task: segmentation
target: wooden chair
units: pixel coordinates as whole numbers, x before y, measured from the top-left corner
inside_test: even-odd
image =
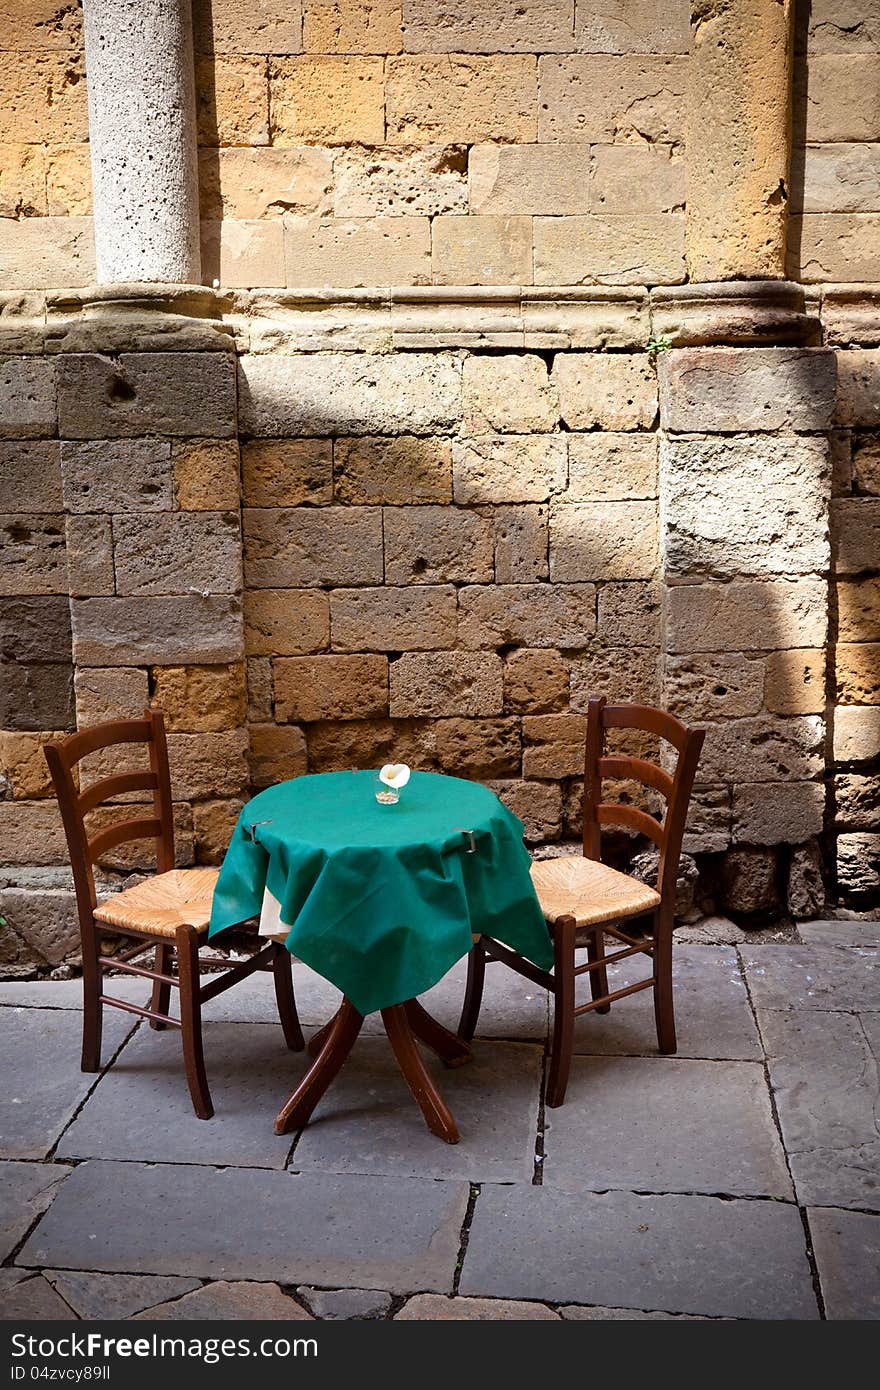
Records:
[[[284,1039],[292,1051],[305,1046],[294,1001],[290,954],[274,941],[246,960],[200,984],[199,947],[206,939],[217,869],[175,869],[172,798],[164,723],[161,713],[147,710],[143,718],[107,722],[84,729],[44,748],[62,816],[73,871],[81,935],[84,995],[82,1070],[100,1071],[103,1006],[107,1005],[148,1018],[153,1029],[176,1027],[181,1030],[185,1073],[196,1115],[209,1120],[214,1110],[205,1072],[201,1027],[201,1005],[257,970],[271,968]],[[157,874],[97,905],[93,864],[120,843],[151,838],[155,840]],[[80,791],[75,775],[77,764],[90,753],[125,744],[148,746],[150,767],[105,777]],[[153,981],[151,1007],[141,1007],[104,993],[106,971],[111,968]],[[106,801],[135,792],[152,792],[152,806],[124,804],[115,807],[125,818],[89,835],[84,818]],[[111,957],[101,954],[101,937],[131,937],[136,944]],[[180,1018],[169,1015],[171,988],[179,990]],[[147,950],[155,950],[154,968],[132,962]]]
[[[689,728],[668,713],[645,705],[608,705],[603,697],[589,701],[585,761],[585,785],[583,805],[583,853],[533,863],[532,879],[553,940],[554,970],[547,973],[500,943],[484,937],[475,943],[469,958],[467,989],[458,1034],[469,1042],[475,1030],[482,997],[486,957],[503,962],[554,994],[554,1026],[547,1096],[548,1106],[560,1106],[564,1099],[572,1055],[574,1018],[589,1011],[607,1013],[613,1001],[652,987],[659,1051],[667,1055],[676,1051],[672,979],[672,942],[677,873],[689,801],[705,733]],[[601,826],[620,825],[650,837],[660,850],[657,890],[601,863]],[[647,758],[604,754],[606,730],[622,728],[640,730],[667,740],[678,752],[673,774]],[[662,823],[637,807],[602,800],[602,779],[634,779],[659,793],[667,805]],[[609,993],[607,964],[640,953],[653,958],[651,977]],[[651,936],[635,937],[614,924],[649,913],[654,917]],[[592,1001],[575,1007],[575,979],[589,973]],[[627,948],[605,955],[605,934],[624,942]],[[577,967],[575,950],[586,945],[588,962]]]

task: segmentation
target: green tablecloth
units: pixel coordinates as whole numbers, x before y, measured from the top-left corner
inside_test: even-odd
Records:
[[[396,806],[376,803],[374,773],[365,771],[304,776],[264,791],[242,809],[214,894],[209,936],[260,913],[262,935],[282,935],[291,952],[337,986],[363,1015],[406,1000],[431,988],[472,946],[472,934],[487,934],[513,947],[545,969],[553,966],[550,940],[529,875],[529,857],[522,842],[522,824],[489,789],[469,781],[414,771]]]

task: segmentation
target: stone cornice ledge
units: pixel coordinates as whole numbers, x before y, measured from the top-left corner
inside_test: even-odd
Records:
[[[880,284],[840,284],[823,286],[821,290],[821,316],[827,344],[831,346],[880,346]]]
[[[821,342],[821,328],[814,296],[803,285],[783,280],[727,281],[654,288],[650,295],[653,334],[655,338],[668,337],[675,346],[708,345],[811,344]]]

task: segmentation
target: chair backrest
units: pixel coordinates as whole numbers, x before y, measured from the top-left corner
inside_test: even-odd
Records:
[[[703,730],[690,728],[666,711],[640,704],[607,705],[605,696],[589,700],[585,761],[583,821],[583,847],[585,857],[598,860],[601,856],[601,826],[620,825],[649,837],[660,850],[657,889],[667,906],[674,901],[676,880],[690,797],[705,734]],[[631,729],[661,737],[676,749],[675,767],[671,773],[658,763],[640,756],[604,752],[608,729]],[[659,793],[666,805],[662,822],[638,807],[603,799],[602,784],[605,779],[635,780]]]
[[[96,904],[93,864],[106,852],[124,842],[153,838],[156,842],[156,866],[159,873],[174,868],[173,813],[167,747],[163,717],[158,711],[146,710],[143,718],[103,722],[81,730],[56,743],[43,745],[62,816],[73,873],[81,924],[86,925]],[[149,769],[121,773],[102,778],[79,791],[74,772],[79,762],[91,753],[118,745],[145,744],[149,751]],[[138,791],[152,792],[152,815],[145,815],[146,806],[123,804],[116,807],[122,812],[135,813],[89,836],[85,822],[87,814],[114,797]]]

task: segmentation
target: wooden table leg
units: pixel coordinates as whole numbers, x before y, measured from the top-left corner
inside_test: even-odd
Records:
[[[400,1004],[382,1010],[382,1019],[400,1068],[431,1132],[450,1144],[459,1143],[459,1133],[453,1116],[426,1069],[416,1045],[407,1011],[407,1005]]]
[[[413,999],[403,1004],[407,1019],[413,1034],[427,1046],[449,1067],[459,1067],[472,1059],[471,1047],[459,1037],[446,1029],[424,1009],[418,1000]]]
[[[350,1052],[363,1024],[363,1018],[346,999],[331,1022],[323,1048],[299,1085],[277,1116],[274,1126],[276,1134],[282,1135],[306,1125],[314,1109],[338,1073]]]
[[[338,1016],[339,1011],[311,1037],[306,1046],[307,1051],[312,1057],[317,1057],[323,1048],[333,1024]]]

